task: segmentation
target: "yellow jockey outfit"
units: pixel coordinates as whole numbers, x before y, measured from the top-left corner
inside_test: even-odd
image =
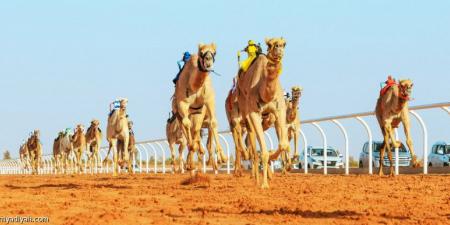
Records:
[[[241,50],[247,52],[248,58],[243,61],[239,62],[240,68],[243,72],[246,72],[250,66],[252,62],[256,59],[257,55],[261,53],[261,48],[255,44],[256,43],[252,40],[249,40],[248,42],[248,46],[243,50]],[[238,59],[239,61],[241,51],[239,51],[238,54]]]

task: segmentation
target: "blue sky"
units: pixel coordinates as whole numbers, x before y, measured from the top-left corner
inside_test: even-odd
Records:
[[[109,102],[119,96],[129,97],[129,113],[135,124],[135,132],[139,141],[163,137],[173,91],[171,80],[177,72],[176,62],[186,50],[195,52],[199,42],[215,42],[218,47],[215,68],[222,76],[213,76],[220,131],[228,129],[223,104],[232,79],[237,70],[236,51],[243,48],[250,38],[262,43],[265,37],[283,36],[287,41],[283,73],[281,79],[283,86],[287,89],[294,85],[304,86],[304,94],[301,100],[301,116],[305,119],[373,110],[379,90],[379,84],[390,74],[400,78],[410,78],[415,82],[412,105],[449,101],[450,37],[449,20],[450,2],[445,1],[261,1],[1,1],[0,6],[0,94],[3,105],[0,111],[0,150],[9,149],[15,157],[21,142],[35,127],[41,130],[45,153],[50,153],[53,139],[59,130],[81,123],[87,125],[92,118],[99,118],[105,128]],[[437,140],[450,140],[450,118],[442,111],[424,112],[424,118],[429,125],[431,143]],[[365,133],[354,120],[343,121],[349,128],[351,153],[356,156],[365,138]],[[330,135],[330,144],[342,148],[343,143],[340,135],[333,124],[324,123],[324,128]],[[321,144],[317,131],[306,124],[304,130],[313,145]],[[415,142],[421,156],[420,130],[413,120]],[[373,126],[374,132],[379,139],[378,128]],[[375,126],[375,120],[368,118],[369,123]]]

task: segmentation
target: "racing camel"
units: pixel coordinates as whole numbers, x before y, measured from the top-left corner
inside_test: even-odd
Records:
[[[30,137],[27,142],[27,148],[28,150],[31,163],[32,170],[32,174],[38,174],[42,159],[42,145],[40,142],[40,132],[39,130],[35,130]]]
[[[107,139],[109,143],[109,151],[113,148],[113,159],[114,163],[113,176],[116,176],[119,171],[118,158],[118,140],[123,141],[124,154],[123,155],[124,160],[127,161],[127,165],[131,165],[131,161],[129,155],[128,147],[129,143],[129,131],[127,115],[126,109],[128,101],[127,99],[120,99],[120,108],[113,111],[108,118],[107,131]],[[131,169],[127,170],[131,173]]]
[[[183,132],[187,140],[189,152],[187,159],[187,168],[193,175],[194,169],[193,154],[200,149],[200,131],[206,116],[210,117],[209,126],[212,137],[217,146],[220,146],[217,130],[217,123],[215,109],[215,96],[210,75],[215,60],[216,46],[213,42],[212,44],[199,44],[198,53],[191,56],[181,72],[180,76],[175,89],[174,102],[172,111],[174,112],[181,123]],[[221,147],[216,148],[219,162],[226,162],[227,160],[223,152]]]
[[[179,171],[183,173],[184,171],[183,161],[182,154],[183,150],[186,148],[187,142],[186,138],[183,134],[182,129],[178,120],[177,120],[175,115],[173,115],[167,120],[166,127],[166,137],[169,144],[169,146],[171,154],[172,173]],[[176,160],[174,145],[177,144],[178,146],[178,157]],[[178,169],[176,165],[176,164],[178,164]]]
[[[20,146],[19,150],[20,160],[22,164],[24,170],[29,170],[31,166],[30,165],[30,160],[29,153],[26,142],[25,142]]]
[[[137,151],[135,146],[136,140],[135,142],[135,137],[133,129],[132,130],[133,123],[132,121],[128,121],[129,137],[128,148],[128,152],[130,159],[131,160],[136,159],[136,151]],[[122,168],[129,168],[131,173],[132,171],[133,173],[133,165],[126,162],[126,160],[124,163],[124,153],[125,155],[124,141],[119,139],[117,143],[118,148],[119,160],[119,166]],[[109,155],[109,150],[107,156],[108,157]],[[126,165],[123,164],[125,163]]]
[[[92,123],[91,124],[89,128],[88,128],[85,136],[87,148],[89,155],[90,168],[94,168],[94,166],[96,166],[100,165],[101,161],[99,154],[99,150],[101,145],[102,139],[102,132],[99,126],[100,126],[100,122],[95,119],[90,122]],[[93,170],[90,171],[93,172]]]
[[[246,131],[246,125],[245,120],[243,120],[239,112],[237,98],[236,79],[234,79],[233,82],[234,83],[232,88],[229,92],[225,102],[225,109],[230,128],[235,146],[235,151],[234,174],[236,176],[242,176],[242,167],[241,162],[242,156],[245,160],[249,160],[249,152],[243,137]]]
[[[289,144],[287,136],[286,117],[286,106],[282,88],[279,80],[282,70],[282,60],[286,43],[283,38],[274,38],[265,40],[268,47],[268,54],[258,56],[246,72],[240,74],[238,79],[238,104],[241,116],[247,120],[249,139],[254,158],[256,155],[256,137],[259,143],[263,168],[263,173],[262,188],[269,188],[268,179],[268,170],[269,154],[264,136],[264,132],[262,124],[262,115],[266,113],[272,113],[275,117],[275,128],[277,131],[279,143],[277,151],[269,157],[273,160],[277,158],[281,152],[289,150]],[[258,162],[253,159],[253,170],[257,170],[258,166]],[[259,182],[258,174],[255,181]]]
[[[83,151],[84,152],[86,148],[86,139],[84,133],[84,126],[80,124],[75,128],[75,132],[72,137],[71,141],[75,155],[76,161],[76,171],[79,173],[83,171],[82,162]]]
[[[412,90],[413,85],[412,81],[408,79],[397,82],[389,76],[385,87],[381,90],[379,99],[378,98],[375,110],[376,117],[380,126],[384,140],[380,152],[380,159],[379,176],[383,175],[382,166],[383,168],[384,154],[387,150],[390,163],[390,176],[394,176],[394,170],[393,166],[392,153],[391,149],[400,147],[401,143],[396,141],[394,130],[394,128],[397,128],[400,122],[403,124],[407,145],[410,151],[412,164],[416,168],[418,165],[417,158],[415,154],[411,137],[410,131],[409,108],[408,104]]]
[[[298,151],[298,138],[300,130],[300,119],[298,115],[298,107],[302,89],[298,86],[294,86],[291,90],[292,97],[289,97],[289,94],[286,94],[285,99],[287,111],[286,109],[286,121],[288,137],[289,144],[294,138],[294,155],[292,159],[290,157],[290,144],[289,146],[289,150],[282,153],[282,160],[283,164],[282,173],[286,173],[286,171],[290,171],[291,167],[291,161],[298,161],[299,156]],[[263,130],[265,131],[271,127],[274,126],[275,118],[274,114],[270,113],[262,114],[263,120]],[[279,130],[277,130],[277,134],[279,137]]]

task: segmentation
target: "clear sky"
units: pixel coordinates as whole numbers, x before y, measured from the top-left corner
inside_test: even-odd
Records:
[[[305,119],[373,110],[379,91],[379,84],[390,74],[400,78],[410,78],[415,82],[412,105],[450,101],[450,1],[445,1],[335,0],[287,1],[175,1],[171,0],[161,1],[14,1],[0,2],[0,93],[2,105],[0,109],[0,150],[9,149],[15,158],[20,144],[35,127],[41,130],[45,153],[50,153],[53,139],[59,130],[81,123],[87,126],[92,118],[100,119],[105,129],[109,102],[120,95],[129,99],[128,111],[135,124],[135,131],[138,141],[164,137],[166,120],[170,109],[170,98],[174,90],[171,81],[177,72],[176,62],[186,50],[195,52],[199,42],[215,42],[217,46],[215,70],[223,76],[213,76],[219,125],[219,131],[228,129],[223,103],[237,69],[236,51],[243,48],[250,38],[262,43],[265,37],[282,36],[287,40],[282,79],[283,86],[287,89],[294,85],[304,86],[304,94],[301,100],[301,117]],[[443,111],[425,112],[423,117],[429,125],[431,143],[437,140],[450,140],[450,118]],[[342,122],[349,127],[351,154],[356,156],[366,137],[361,127],[353,119]],[[333,124],[323,123],[330,137],[330,144],[342,148],[343,140]],[[303,128],[313,145],[320,145],[317,130],[306,124]],[[421,157],[421,142],[417,123],[412,121],[415,142]],[[380,137],[378,128],[373,126],[376,137]],[[374,125],[376,120],[369,118],[369,124]]]

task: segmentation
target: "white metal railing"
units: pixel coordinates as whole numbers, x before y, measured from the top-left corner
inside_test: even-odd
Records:
[[[369,164],[369,174],[373,173],[372,162],[372,150],[373,137],[372,130],[364,118],[374,115],[374,112],[359,113],[305,120],[301,121],[302,125],[310,124],[318,130],[322,139],[324,151],[323,173],[328,174],[327,159],[327,150],[328,141],[326,131],[321,127],[320,123],[330,122],[336,125],[341,132],[345,142],[345,174],[349,175],[349,137],[346,128],[340,121],[346,119],[354,119],[360,123],[365,130],[368,138]],[[172,170],[172,167],[166,168],[166,153],[169,153],[169,147],[166,139],[156,139],[158,140],[145,141],[136,143],[136,154],[132,161],[132,165],[135,173],[165,173]],[[430,104],[410,107],[410,114],[414,116],[421,127],[423,139],[423,173],[428,174],[428,133],[425,121],[422,118],[417,111],[429,109],[442,109],[450,115],[450,102]],[[112,173],[112,155],[107,157],[107,148],[103,147],[99,150],[100,164],[95,163],[93,169],[88,161],[86,150],[82,157],[83,161],[84,173]],[[0,174],[31,174],[31,168],[25,169],[25,165],[18,159],[0,160]],[[220,170],[230,174],[232,167],[230,157],[232,152],[231,149],[234,145],[230,131],[219,132],[219,139],[225,147],[227,157],[226,168],[220,168]],[[55,161],[52,155],[44,155],[39,170],[39,174],[56,174]],[[305,125],[300,132],[300,136],[303,143],[304,155],[303,165],[304,173],[308,173],[308,152],[307,154],[308,140],[306,134],[304,133]],[[269,142],[270,149],[274,149],[275,144],[270,133],[266,131],[265,135]],[[395,171],[398,175],[398,148],[395,151]],[[206,152],[203,158],[203,171],[212,170],[212,168],[206,168]],[[64,172],[72,173],[77,172],[73,166]],[[274,169],[274,164],[272,163],[272,172]],[[218,159],[214,154],[213,159]],[[106,158],[108,163],[103,163]],[[395,131],[398,139],[397,129]],[[75,156],[71,154],[71,159]]]

